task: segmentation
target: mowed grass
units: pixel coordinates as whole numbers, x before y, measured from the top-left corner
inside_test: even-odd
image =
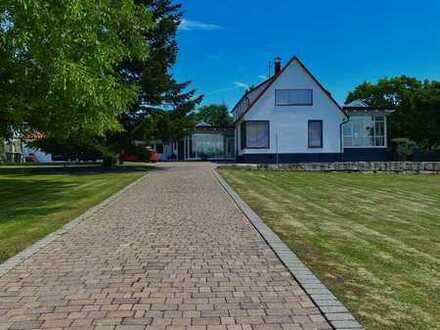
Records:
[[[345,304],[367,329],[440,329],[440,176],[380,174],[336,173],[313,173],[228,169],[220,169],[221,174],[242,197],[262,218]]]
[[[131,182],[145,174],[147,167],[143,166],[123,166],[109,170],[105,170],[98,167],[71,167],[65,168],[61,166],[23,166],[19,167],[7,166],[0,166],[0,263],[19,252],[41,238],[58,229],[66,223],[113,194]]]

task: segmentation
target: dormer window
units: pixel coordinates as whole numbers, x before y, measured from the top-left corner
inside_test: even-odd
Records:
[[[275,89],[275,102],[276,106],[309,106],[313,105],[313,89]]]

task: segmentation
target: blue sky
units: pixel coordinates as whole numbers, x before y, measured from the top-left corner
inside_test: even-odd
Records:
[[[367,1],[341,0],[328,1],[324,0],[306,1],[284,0],[260,1],[252,0],[182,0],[185,19],[177,35],[179,50],[178,62],[173,71],[178,80],[192,80],[192,86],[205,96],[204,104],[225,102],[231,108],[248,86],[260,82],[268,73],[268,65],[276,56],[280,56],[285,64],[294,54],[298,56],[340,103],[344,101],[348,92],[363,81],[375,81],[382,77],[404,74],[423,79],[440,79],[440,0],[417,1],[398,0],[371,0]]]

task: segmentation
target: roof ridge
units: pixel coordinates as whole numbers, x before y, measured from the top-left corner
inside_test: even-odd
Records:
[[[344,110],[339,104],[333,97],[330,92],[326,90],[323,86],[316,78],[307,68],[295,54],[282,68],[278,73],[271,77],[272,81],[267,85],[248,107],[246,111],[243,112],[240,116],[235,122],[239,121],[248,112],[273,84],[284,72],[286,69],[288,67],[296,60],[303,69],[312,79],[318,86],[329,98],[344,115],[348,117],[347,113]],[[238,105],[241,101],[247,94],[245,94],[240,100],[237,104]],[[234,110],[235,108],[237,106],[234,106]]]

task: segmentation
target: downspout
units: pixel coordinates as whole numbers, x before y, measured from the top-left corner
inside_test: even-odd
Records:
[[[341,124],[340,122],[340,144],[341,158],[341,162],[345,161],[344,160],[344,155],[343,138],[343,125],[344,125],[350,121],[350,118],[348,114],[346,118],[346,119],[343,120]]]

